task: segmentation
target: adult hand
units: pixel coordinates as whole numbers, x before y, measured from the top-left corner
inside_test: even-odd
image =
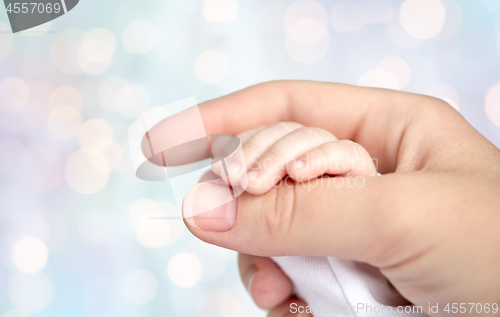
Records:
[[[240,256],[240,268],[243,281],[250,288],[252,296],[259,306],[271,309],[272,316],[288,311],[290,301],[294,301],[291,282],[268,257],[286,255],[336,256],[368,263],[379,268],[405,298],[427,310],[429,303],[444,308],[447,303],[463,303],[500,304],[500,252],[500,151],[480,134],[457,112],[441,100],[425,96],[401,92],[336,84],[299,81],[281,81],[257,85],[218,99],[203,103],[199,107],[207,133],[237,134],[249,129],[282,121],[291,121],[328,130],[341,139],[349,139],[362,145],[379,163],[379,171],[385,176],[368,178],[364,187],[346,186],[280,186],[259,197],[244,193],[237,200],[208,212],[226,222],[230,222],[230,230],[220,231],[201,230],[195,216],[186,218],[188,229],[201,240],[246,254]],[[217,185],[200,187],[186,196],[183,213],[189,216],[206,201],[199,197],[217,197]],[[168,124],[179,118],[174,116],[166,119],[150,131],[151,139],[167,140],[189,132],[188,127]]]

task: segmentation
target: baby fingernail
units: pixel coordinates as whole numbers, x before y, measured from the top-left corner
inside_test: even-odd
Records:
[[[254,180],[258,178],[259,176],[259,171],[254,169],[248,172],[248,177],[250,180]]]
[[[190,188],[184,199],[183,208],[183,216],[190,226],[206,231],[214,231],[219,232],[226,231],[232,228],[236,220],[237,200],[232,198],[230,190],[228,186],[224,184],[199,183]]]
[[[240,172],[241,168],[241,164],[238,162],[230,162],[227,166],[228,172],[231,174],[236,174]]]
[[[301,160],[296,160],[294,165],[295,165],[296,168],[304,168],[306,164],[306,163],[305,159],[299,159]]]

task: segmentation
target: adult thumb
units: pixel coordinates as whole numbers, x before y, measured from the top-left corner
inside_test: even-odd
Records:
[[[319,256],[337,256],[370,263],[376,265],[383,249],[381,242],[389,240],[388,233],[396,237],[405,226],[398,227],[398,217],[387,212],[389,202],[385,198],[393,195],[396,184],[392,176],[380,177],[349,177],[319,178],[306,183],[296,183],[287,178],[264,195],[256,196],[244,192],[236,199],[231,199],[231,194],[226,186],[213,183],[200,183],[191,188],[185,198],[183,206],[183,215],[187,226],[192,233],[203,241],[243,253],[261,256],[304,255]]]

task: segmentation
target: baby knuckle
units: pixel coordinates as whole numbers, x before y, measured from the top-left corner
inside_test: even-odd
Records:
[[[259,146],[256,144],[252,142],[247,142],[243,147],[242,149],[245,156],[247,158],[250,160],[252,160],[258,157],[258,153],[261,151]]]
[[[283,134],[287,134],[293,131],[302,127],[303,127],[301,124],[293,122],[279,122],[274,125],[278,130],[283,132]]]
[[[361,155],[361,147],[356,143],[350,140],[344,140],[340,141],[342,142],[346,150],[351,157],[355,158],[359,158]]]
[[[310,127],[302,127],[298,129],[295,131],[304,137],[307,138],[308,141],[314,144],[318,144],[322,142],[325,138],[324,130],[316,128]]]

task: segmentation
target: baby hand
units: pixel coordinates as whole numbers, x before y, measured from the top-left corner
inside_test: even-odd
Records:
[[[242,144],[242,155],[236,155],[228,160],[226,167],[229,174],[229,180],[221,163],[217,163],[212,166],[213,173],[221,176],[223,180],[235,186],[241,184],[249,194],[258,195],[266,193],[280,182],[287,175],[297,183],[306,182],[325,175],[350,176],[375,176],[377,172],[373,160],[365,149],[360,145],[348,140],[338,140],[332,133],[320,128],[306,127],[294,122],[281,122],[273,125],[246,131],[238,135]],[[248,178],[244,177],[247,172]]]

